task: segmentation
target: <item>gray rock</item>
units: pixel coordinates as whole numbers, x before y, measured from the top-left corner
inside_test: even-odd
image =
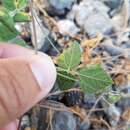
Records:
[[[117,46],[113,44],[112,40],[111,39],[107,39],[103,41],[98,47],[94,49],[92,55],[95,56],[94,54],[99,55],[105,54],[106,52],[106,56],[117,56],[123,54],[121,55],[126,55],[126,56],[128,55],[124,53],[126,53],[125,50],[120,47]]]
[[[80,3],[87,6],[91,6],[93,8],[93,12],[98,12],[102,13],[102,14],[107,16],[107,14],[109,10],[110,9],[106,6],[104,4],[102,1],[103,0],[82,0],[84,1]]]
[[[30,124],[29,118],[26,114],[24,117],[23,115],[21,122],[21,126],[29,126]]]
[[[76,0],[43,0],[43,5],[46,10],[46,12],[47,10],[49,14],[50,13],[52,15],[64,15],[66,11],[66,9],[69,10],[71,9],[72,5],[75,1]]]
[[[107,102],[102,99],[101,98],[100,102],[103,108],[107,108],[104,110],[106,117],[105,115],[106,120],[107,118],[108,120],[111,125],[111,126],[115,126],[119,123],[122,110],[118,107],[117,107],[113,104],[114,105],[109,105]]]
[[[80,27],[84,27],[85,22],[92,13],[93,11],[93,7],[88,5],[84,5],[82,2],[77,8],[78,9],[74,9],[76,10],[75,14],[75,18],[77,23]]]
[[[124,109],[128,107],[130,107],[130,98],[125,98],[121,99],[116,105],[118,105],[116,106],[122,109]]]
[[[96,14],[89,16],[89,17],[86,21],[84,27],[86,34],[87,32],[89,36],[92,37],[93,37],[100,33],[105,34],[110,34],[112,30],[112,26],[110,20],[99,13],[97,14]]]
[[[125,49],[126,49],[130,48],[130,41],[128,42],[122,42],[122,43],[121,47]]]
[[[104,2],[111,10],[116,9],[122,4],[123,0],[104,0]]]
[[[103,45],[102,43],[103,50],[108,52],[111,56],[115,56],[120,55],[123,53],[123,50],[120,48],[113,45],[108,45],[110,44],[106,45],[105,44]]]
[[[112,126],[116,126],[120,119],[121,112],[118,108],[113,105],[111,106],[105,111],[108,117],[109,121],[109,122]]]
[[[106,17],[108,17],[107,11],[108,13],[109,8],[106,7],[102,2],[95,0],[96,1],[88,0],[90,1],[86,0],[83,0],[79,5],[75,4],[70,12],[67,17],[67,18],[72,19],[73,17],[73,19],[75,18],[77,22],[80,26],[84,26],[84,24],[86,20],[89,16],[98,12],[99,12],[105,16]]]
[[[124,49],[130,48],[130,30],[129,30],[125,32],[124,33],[122,36],[120,36],[121,45],[119,46]]]
[[[112,56],[115,56],[120,55],[124,53],[124,49],[121,48],[113,44],[112,40],[110,39],[106,39],[106,40],[102,42],[100,46],[102,49],[102,51],[106,51],[108,53]]]
[[[66,112],[55,112],[53,119],[53,130],[75,130],[76,128],[76,119],[73,115],[72,113]]]
[[[81,30],[77,27],[76,26],[73,21],[69,20],[60,20],[59,22],[58,20],[57,26],[59,30],[60,33],[65,36],[66,35],[72,36],[72,37],[76,36],[76,34]]]
[[[96,101],[96,98],[94,94],[85,94],[84,99],[83,107],[87,109],[88,109],[92,108]]]
[[[40,112],[38,114],[38,125],[37,130],[46,130],[48,126],[48,122],[50,121],[45,120],[49,118],[48,117],[49,110],[47,109],[40,108]]]
[[[79,130],[89,130],[91,124],[89,123],[91,122],[84,122],[80,124],[80,126]]]
[[[81,28],[85,30],[85,32],[89,34],[89,36],[94,36],[98,33],[104,33],[109,32],[112,28],[111,20],[110,20],[107,11],[108,13],[109,8],[104,5],[103,2],[101,2],[97,0],[93,1],[94,0],[87,1],[89,0],[84,0],[78,5],[80,6],[75,6],[75,9],[74,7],[71,13],[70,13],[68,17],[70,17],[72,19],[74,17],[77,23]],[[74,14],[75,16],[75,17],[73,16]],[[72,16],[71,14],[72,12]]]
[[[79,7],[79,5],[75,4],[74,4],[71,11],[68,13],[66,17],[68,18],[66,19],[72,20],[76,19],[75,18],[76,13]]]

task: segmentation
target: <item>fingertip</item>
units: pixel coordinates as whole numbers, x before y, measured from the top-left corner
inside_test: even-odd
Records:
[[[15,74],[13,75],[16,75],[15,71],[18,72],[24,72],[19,74],[21,74],[21,75],[17,76],[19,80],[17,81],[23,81],[19,83],[22,83],[21,87],[23,91],[24,97],[23,95],[19,98],[22,105],[25,106],[16,116],[15,114],[17,110],[12,109],[14,110],[14,119],[20,115],[24,113],[28,110],[49,93],[49,92],[52,88],[55,82],[56,78],[56,69],[54,64],[51,58],[45,54],[41,53],[40,53],[37,55],[36,55],[29,50],[18,46],[12,45],[6,44],[8,45],[0,45],[0,58],[9,58],[7,59],[6,59],[6,63],[7,67],[10,67],[10,65],[13,65],[14,69],[8,69],[13,71],[10,71]],[[4,128],[5,129],[0,129],[1,130],[15,130],[15,128],[13,124],[11,122],[11,124]],[[19,91],[19,86],[18,88],[16,84],[16,88],[17,92],[21,93],[23,92]],[[15,104],[13,103],[9,103],[12,107],[13,109]],[[11,88],[9,89],[11,89],[10,93],[12,94],[13,92]],[[41,89],[42,90],[38,89],[36,89],[40,87]],[[23,62],[27,63],[29,64],[24,64]],[[19,66],[23,65],[23,68]],[[29,71],[27,71],[27,70],[29,66]],[[13,118],[13,111],[12,113],[11,112]],[[30,78],[26,78],[29,76]],[[28,76],[27,75],[26,73],[28,73]],[[13,56],[14,58],[14,59],[12,58]],[[20,78],[19,76],[20,76],[22,77]],[[39,91],[35,91],[35,90],[37,90]],[[11,107],[7,107],[10,108],[12,108]],[[10,58],[11,56],[11,60]],[[26,67],[26,71],[25,69]],[[31,67],[31,71],[30,69]],[[36,78],[36,82],[35,80]]]
[[[31,63],[31,69],[34,75],[38,82],[39,86],[40,86],[42,91],[41,92],[37,98],[36,100],[39,100],[47,95],[52,88],[55,82],[57,76],[56,71],[55,65],[54,64],[51,58],[51,57],[48,56],[48,55],[41,53],[37,56],[35,57],[38,57],[34,59]]]
[[[19,46],[15,44],[1,43],[0,44],[0,58],[7,58],[14,57],[18,57],[23,56],[21,57],[25,56],[30,55],[32,54],[32,50],[30,49],[25,48],[21,46]]]

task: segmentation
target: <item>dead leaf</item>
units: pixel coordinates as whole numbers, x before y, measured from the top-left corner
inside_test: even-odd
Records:
[[[120,73],[116,75],[114,79],[115,84],[118,86],[124,85],[127,81],[127,78],[125,74],[121,73]]]
[[[70,111],[74,113],[79,116],[82,120],[85,118],[86,114],[86,110],[78,106],[73,106],[75,107],[70,107]]]
[[[31,130],[31,128],[29,127],[27,127],[23,130]]]
[[[122,115],[122,119],[127,121],[130,122],[130,107],[129,107],[125,108],[125,109]]]
[[[125,70],[130,71],[130,60],[128,59],[126,59],[125,62],[125,67],[124,65],[125,69]]]
[[[128,77],[128,81],[130,81],[130,74],[128,74],[127,79]]]
[[[98,56],[94,58],[91,58],[90,64],[101,64],[102,59],[100,58],[102,57]]]
[[[99,44],[100,40],[101,42],[102,37],[103,36],[99,34],[99,35],[96,36],[98,37],[91,39],[85,39],[81,44],[82,47],[86,47],[93,48],[98,44]]]
[[[86,48],[82,55],[81,60],[82,63],[85,64],[101,64],[102,59],[100,58],[102,57],[98,56],[94,58],[91,57],[91,53],[89,49],[87,48]]]
[[[91,62],[92,61],[91,56],[92,49],[96,47],[100,42],[102,38],[101,34],[100,36],[99,34],[96,38],[90,39],[85,39],[81,44],[82,48],[83,46],[84,51],[82,55],[82,56],[81,60],[83,64],[87,64]]]
[[[90,53],[88,48],[85,48],[83,53],[81,57],[81,62],[84,64],[88,64],[90,61]]]

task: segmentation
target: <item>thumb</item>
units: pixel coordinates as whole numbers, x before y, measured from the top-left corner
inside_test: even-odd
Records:
[[[53,63],[50,58],[50,57],[44,54],[40,55],[32,55],[30,54],[29,58],[23,57],[13,57],[4,59],[0,59],[0,118],[0,128],[1,128],[12,121],[13,121],[28,110],[36,103],[48,94],[54,84],[56,77],[56,70]]]
[[[16,120],[12,122],[7,125],[3,128],[0,128],[0,130],[18,130],[19,122],[20,121]]]

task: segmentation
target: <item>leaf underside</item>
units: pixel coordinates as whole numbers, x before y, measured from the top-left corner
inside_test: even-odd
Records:
[[[26,0],[2,0],[2,4],[4,7],[10,11],[13,11],[17,9],[21,9],[25,7],[26,6],[28,1]]]
[[[113,94],[108,94],[108,96],[107,101],[111,103],[112,104],[116,103],[117,102],[121,99],[121,95],[113,95],[115,94],[111,95]]]
[[[80,45],[76,42],[73,43],[73,44],[60,55],[58,59],[58,66],[64,69],[69,71],[75,68],[79,65],[81,56],[81,50]]]
[[[21,46],[26,46],[27,45],[25,41],[23,39],[19,38],[17,38],[17,37],[13,39],[9,42],[14,43]]]
[[[30,15],[27,13],[23,12],[19,12],[15,14],[17,15],[14,16],[14,21],[17,22],[26,22],[30,21]]]
[[[0,8],[0,40],[2,41],[6,41],[10,40],[18,35],[19,33],[16,29],[14,25],[15,25],[13,19],[8,13],[8,11],[4,8]]]
[[[80,85],[84,92],[85,91],[87,93],[99,93],[105,91],[108,87],[108,86],[112,85],[113,82],[109,75],[107,74],[105,70],[104,71],[100,65],[89,65],[91,66],[87,66],[79,70],[80,84]]]
[[[16,0],[2,0],[2,5],[7,9],[10,11],[14,11],[16,8]]]
[[[61,71],[63,72],[58,72],[58,79],[57,79],[59,86],[61,90],[65,90],[73,88],[73,87],[75,83],[76,77],[66,72]]]

